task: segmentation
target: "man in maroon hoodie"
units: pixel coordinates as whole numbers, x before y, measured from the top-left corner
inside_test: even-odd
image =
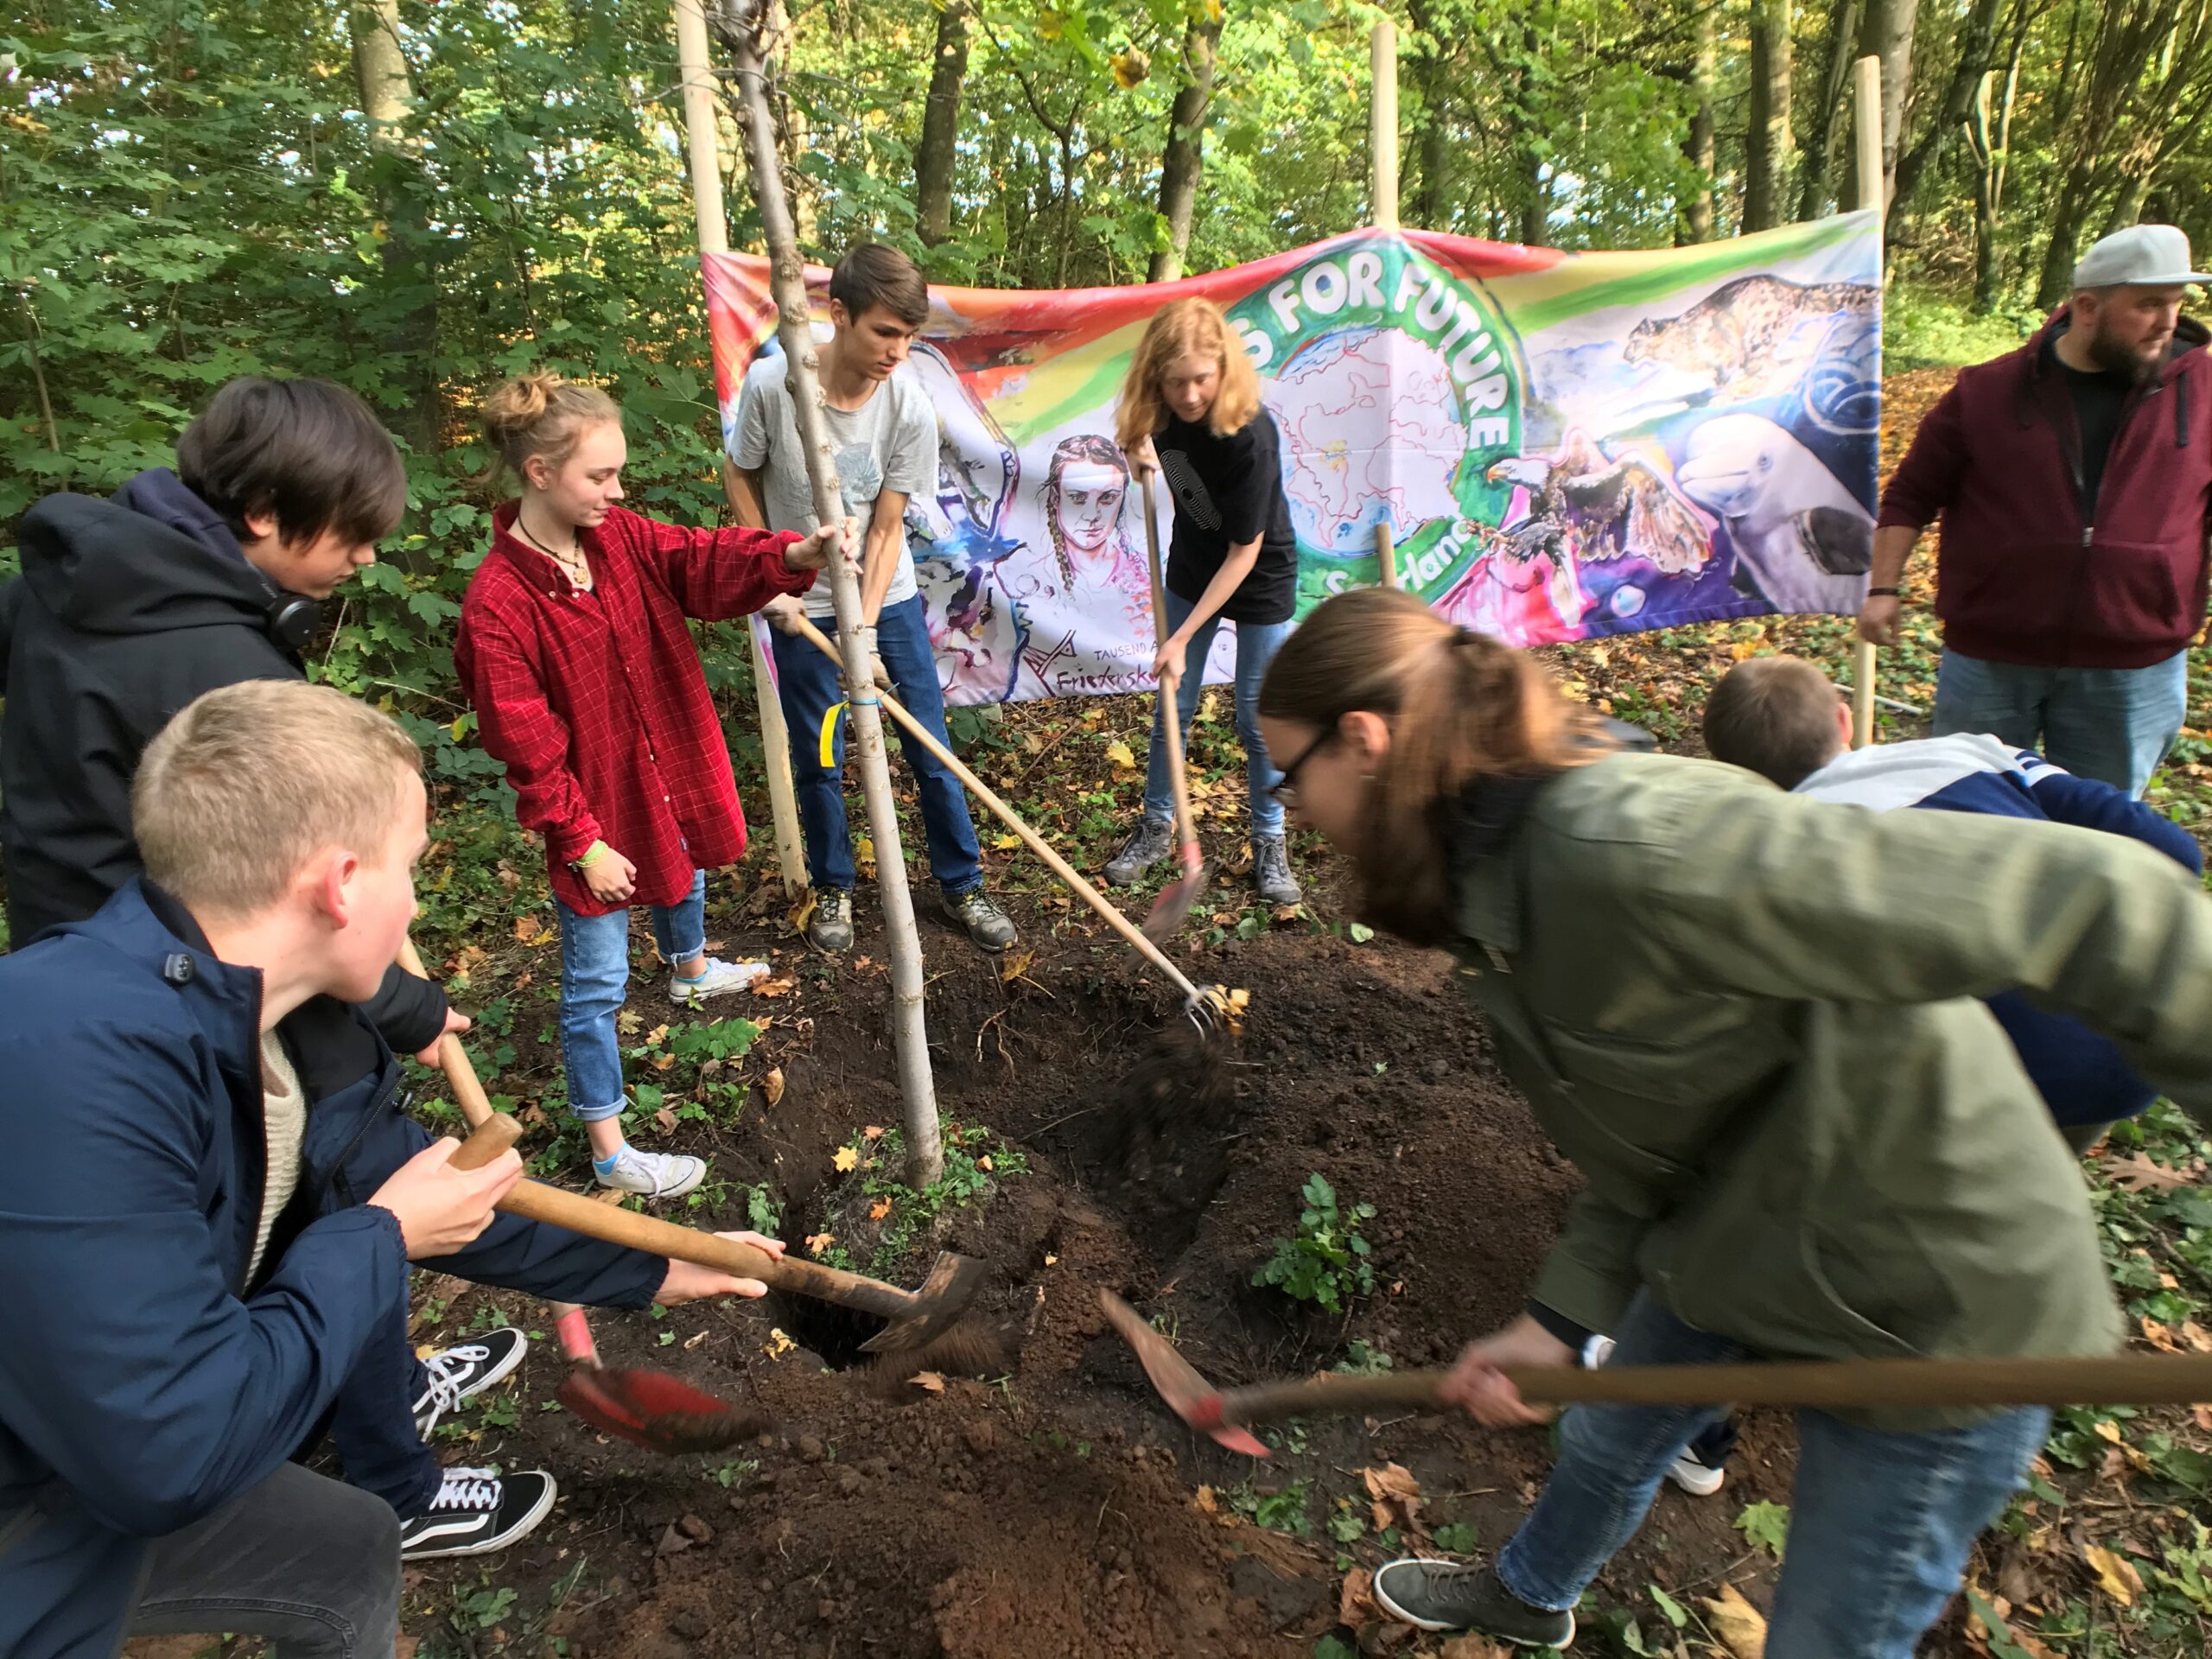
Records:
[[[2204,326],[2178,315],[2186,284],[2212,280],[2191,270],[2187,237],[2174,226],[2141,225],[2103,238],[2075,265],[2074,298],[2022,349],[1966,370],[1926,417],[1883,497],[1859,635],[1878,645],[1895,640],[1904,563],[1924,526],[1942,515],[1936,611],[1945,629],[1934,733],[1991,733],[2018,749],[2041,749],[2056,765],[2141,796],[2183,722],[2188,645],[2205,621],[2208,509],[2212,504],[2212,359]]]

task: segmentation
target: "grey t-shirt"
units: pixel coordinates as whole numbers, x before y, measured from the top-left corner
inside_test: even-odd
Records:
[[[938,425],[924,390],[910,377],[894,373],[857,410],[823,409],[846,510],[868,531],[879,493],[887,489],[914,497],[933,487],[937,475]],[[765,509],[771,529],[805,533],[817,525],[786,380],[787,359],[779,354],[756,361],[746,375],[741,392],[732,461],[741,468],[760,471]],[[898,566],[884,599],[887,606],[912,598],[918,589],[903,523],[899,527]],[[834,613],[830,583],[818,581],[804,597],[806,613],[817,620]]]

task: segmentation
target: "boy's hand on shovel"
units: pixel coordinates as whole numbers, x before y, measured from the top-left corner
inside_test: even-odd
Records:
[[[757,1279],[734,1276],[694,1263],[671,1259],[668,1274],[653,1300],[663,1306],[676,1306],[693,1300],[724,1295],[759,1298],[766,1294],[767,1287]],[[750,1230],[718,1233],[718,1236],[750,1246],[779,1259],[785,1254],[783,1243]]]
[[[442,1032],[425,1047],[416,1053],[414,1058],[425,1067],[436,1067],[442,1064],[443,1039],[447,1035],[461,1035],[470,1029],[472,1022],[469,1017],[449,1007],[446,1013]]]
[[[1575,1351],[1526,1313],[1501,1331],[1467,1345],[1438,1390],[1441,1401],[1459,1406],[1479,1422],[1494,1428],[1542,1424],[1555,1416],[1554,1408],[1529,1405],[1500,1369],[1506,1366],[1571,1368],[1576,1361]]]
[[[523,1176],[523,1160],[511,1147],[478,1168],[454,1169],[451,1160],[461,1143],[448,1136],[423,1149],[394,1172],[368,1200],[372,1205],[385,1209],[398,1221],[408,1260],[416,1262],[450,1255],[477,1238],[491,1224],[498,1204]]]

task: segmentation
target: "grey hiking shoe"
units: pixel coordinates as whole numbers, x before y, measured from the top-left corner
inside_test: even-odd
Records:
[[[808,941],[816,948],[829,954],[840,954],[850,949],[854,940],[851,891],[825,887],[817,891],[814,911],[807,929]]]
[[[972,941],[985,950],[995,952],[1003,950],[1018,938],[1018,930],[1009,918],[995,905],[980,885],[957,895],[945,894],[942,900],[945,914],[965,929]]]
[[[1370,1589],[1378,1605],[1392,1617],[1427,1631],[1468,1631],[1522,1648],[1559,1649],[1570,1645],[1576,1630],[1573,1612],[1542,1610],[1523,1603],[1507,1591],[1491,1567],[1410,1557],[1391,1560],[1376,1572]]]
[[[1296,905],[1302,900],[1302,890],[1291,872],[1285,836],[1280,835],[1255,836],[1252,841],[1254,884],[1260,899],[1271,906]]]
[[[1169,855],[1173,851],[1174,832],[1173,823],[1146,817],[1118,852],[1104,867],[1103,874],[1109,886],[1125,887],[1134,884],[1149,867]]]

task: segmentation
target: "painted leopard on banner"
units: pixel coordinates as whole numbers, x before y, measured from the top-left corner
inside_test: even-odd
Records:
[[[1759,396],[1796,380],[1840,327],[1863,326],[1873,317],[1878,290],[1868,285],[1842,283],[1802,284],[1760,273],[1735,279],[1673,317],[1649,318],[1636,326],[1623,351],[1629,363],[1662,363],[1711,379],[1721,397],[1733,400]]]

